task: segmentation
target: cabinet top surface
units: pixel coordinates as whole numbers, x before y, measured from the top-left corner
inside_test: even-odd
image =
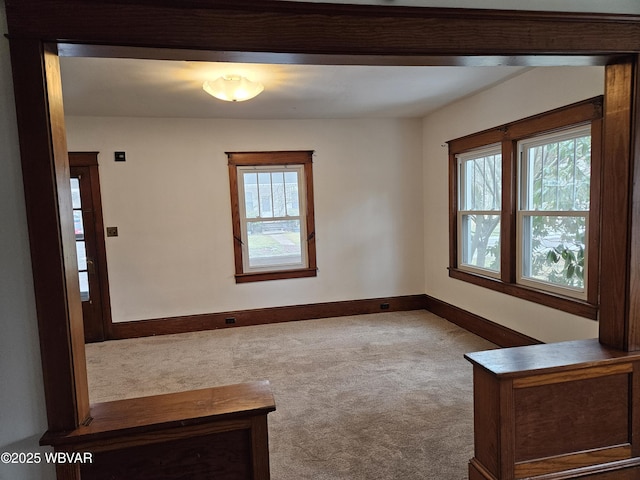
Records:
[[[473,364],[482,368],[497,376],[514,377],[565,369],[585,368],[597,365],[620,363],[640,360],[640,352],[625,352],[601,345],[597,339],[583,340],[498,349],[465,354],[465,358]]]
[[[90,439],[111,437],[136,432],[153,431],[169,427],[202,424],[233,418],[263,415],[275,410],[275,402],[271,391],[269,382],[265,380],[234,385],[214,387],[203,389],[93,404],[90,413],[91,421],[70,432],[60,433],[47,432],[41,441],[42,444],[55,445],[74,443]]]

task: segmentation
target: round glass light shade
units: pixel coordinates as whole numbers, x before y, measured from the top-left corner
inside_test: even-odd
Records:
[[[235,102],[248,100],[255,97],[264,90],[264,86],[258,82],[253,82],[242,76],[224,76],[212,81],[205,81],[203,85],[203,89],[212,96],[221,100]]]

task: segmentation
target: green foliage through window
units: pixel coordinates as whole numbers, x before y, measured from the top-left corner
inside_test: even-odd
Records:
[[[591,138],[588,129],[580,128],[523,143],[520,169],[521,181],[521,197],[522,277],[531,279],[557,286],[584,290],[584,259],[587,247],[585,242],[587,218],[590,204]]]

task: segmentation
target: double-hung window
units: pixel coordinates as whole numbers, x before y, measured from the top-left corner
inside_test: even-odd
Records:
[[[583,126],[578,128],[519,142],[519,183],[520,189],[517,228],[519,240],[518,259],[518,281],[525,285],[586,299],[585,279],[587,275],[589,245],[586,233],[589,225],[591,162],[591,126]]]
[[[458,157],[459,198],[458,219],[459,242],[458,247],[460,255],[459,262],[460,268],[472,271],[476,270],[487,275],[497,277],[500,273],[500,234],[502,186],[502,166],[500,145],[460,155]]]
[[[312,175],[312,151],[287,151],[283,152],[250,152],[228,153],[236,275],[237,283],[286,278],[316,276],[315,238]]]
[[[599,193],[602,96],[454,140],[449,142],[450,166],[450,276],[459,279],[589,318],[597,318],[599,243]]]

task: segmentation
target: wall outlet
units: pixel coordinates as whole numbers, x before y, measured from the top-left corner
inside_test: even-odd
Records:
[[[106,227],[106,236],[109,237],[117,237],[118,235],[118,227]]]
[[[380,304],[380,309],[383,310],[388,310],[390,308],[390,304],[385,302]]]
[[[233,317],[228,317],[230,318],[225,318],[225,324],[234,324],[236,323],[236,319]]]

